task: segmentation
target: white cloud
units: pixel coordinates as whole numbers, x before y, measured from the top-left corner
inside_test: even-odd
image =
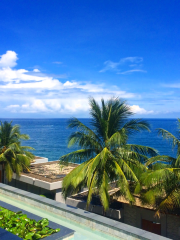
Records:
[[[20,105],[16,104],[17,105],[12,105],[6,106],[6,110],[7,110],[11,112],[15,113],[19,110],[17,109],[20,109]]]
[[[89,109],[88,98],[83,98],[85,99],[80,98],[78,99],[72,98],[74,99],[68,98],[70,99],[32,99],[31,98],[30,103],[26,103],[21,105],[11,105],[5,108],[7,108],[7,109],[12,111],[12,112],[31,113],[49,112],[50,113],[56,112],[63,113],[68,113],[83,112],[88,110]]]
[[[117,70],[117,68],[120,64],[120,62],[115,63],[117,62],[113,62],[109,60],[105,62],[104,63],[105,67],[98,72],[105,72],[109,70]]]
[[[13,51],[7,51],[6,53],[0,56],[0,67],[4,68],[8,67],[12,67],[16,66],[17,63],[16,62],[18,58],[17,59],[17,54]]]
[[[146,73],[147,71],[139,69],[132,69],[134,70],[130,70],[123,72],[117,73],[120,74],[126,74],[136,72],[141,72]]]
[[[141,69],[142,67],[143,58],[141,57],[125,57],[127,58],[123,58],[118,62],[114,62],[109,60],[105,62],[104,63],[105,67],[98,72],[114,71],[118,74],[126,74],[136,72],[146,72],[146,71]],[[119,68],[121,67],[122,69]]]
[[[155,112],[151,110],[152,111],[148,111],[143,108],[142,108],[137,105],[133,105],[130,107],[132,112],[139,114],[151,114]]]
[[[33,72],[40,72],[40,70],[38,69],[34,69]]]
[[[38,113],[40,112],[53,113],[60,112],[58,113],[70,114],[78,112],[80,113],[85,112],[89,109],[88,98],[89,96],[93,96],[96,100],[100,101],[101,98],[108,99],[113,96],[122,98],[127,99],[129,98],[140,97],[130,92],[123,91],[116,86],[108,86],[104,84],[98,84],[90,82],[84,81],[71,80],[61,81],[56,77],[51,76],[40,72],[39,68],[34,68],[33,72],[24,69],[11,68],[16,65],[17,58],[17,54],[9,50],[6,54],[2,55],[1,59],[4,65],[0,67],[0,104],[2,101],[5,110],[12,112],[23,113]],[[5,60],[3,59],[11,59],[11,61]],[[123,61],[133,61],[132,59]],[[62,78],[63,74],[59,76]],[[65,79],[67,77],[64,75]]]
[[[122,58],[120,61],[121,63],[126,62],[136,63],[140,63],[143,62],[143,58],[141,57],[125,57],[127,58]]]
[[[40,112],[47,112],[48,110],[43,101],[39,99],[35,99],[32,103],[33,104],[26,103],[28,104],[23,104],[21,110],[19,111],[24,112],[33,112],[31,113]]]
[[[30,103],[26,103],[21,105],[11,105],[7,107],[7,108],[13,112],[29,113],[46,112],[52,113],[55,112],[63,113],[67,113],[86,112],[90,109],[89,108],[88,98],[84,97],[84,98],[81,97],[77,99],[78,98],[72,97],[74,98],[60,99],[62,98],[52,99],[32,99],[31,98]],[[152,114],[155,112],[153,111],[148,111],[138,105],[133,105],[131,106],[130,107],[131,111],[137,114]],[[96,97],[96,101],[100,102],[101,98],[100,97]]]

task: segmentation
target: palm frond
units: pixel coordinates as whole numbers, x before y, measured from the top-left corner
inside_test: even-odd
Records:
[[[13,173],[13,171],[11,165],[8,161],[5,165],[5,169],[6,177],[9,183],[12,179]]]
[[[157,162],[155,163],[151,166],[152,171],[153,170],[154,171],[162,169],[166,169],[167,167],[167,163]],[[169,167],[171,167],[170,165]]]
[[[174,162],[174,166],[178,168],[180,167],[180,154]]]
[[[68,195],[76,192],[75,189],[78,185],[79,184],[85,179],[83,178],[87,176],[85,175],[86,171],[87,167],[88,169],[89,163],[93,160],[91,159],[83,163],[74,169],[68,174],[64,177],[63,182],[63,194],[65,198],[66,199]]]
[[[150,132],[150,126],[148,122],[144,120],[140,119],[133,119],[125,123],[125,125],[123,127],[127,133],[129,135],[139,132],[143,131],[145,130]]]
[[[165,155],[157,155],[157,156],[149,158],[146,162],[145,165],[147,167],[152,164],[156,163],[157,162],[162,162],[171,163],[175,161],[176,159],[172,157]]]
[[[126,160],[122,159],[118,159],[117,161],[119,165],[124,173],[127,179],[131,180],[135,182],[138,182],[138,178],[137,177],[131,168],[127,163]]]
[[[128,138],[126,133],[124,129],[121,129],[121,130],[114,133],[109,139],[106,144],[109,145],[110,149],[111,148],[119,147],[126,144]]]
[[[126,145],[127,149],[129,147],[131,150],[132,151],[136,152],[140,154],[151,156],[155,156],[158,155],[158,151],[155,149],[151,147],[140,145],[132,144],[128,144]]]
[[[0,162],[6,162],[7,160],[4,153],[1,153],[0,156]]]
[[[176,173],[176,177],[179,171],[180,173],[180,169],[174,168],[164,168],[166,169],[161,169],[154,171],[152,171],[147,174],[142,174],[141,181],[145,187],[146,186],[147,188],[151,188],[151,187],[156,185],[163,186],[163,184],[165,188],[164,182],[165,184],[172,182],[173,178],[174,179]]]
[[[101,155],[99,153],[98,155],[94,157],[89,165],[87,175],[87,187],[89,187],[92,181],[93,176],[95,171],[96,171],[96,167],[100,164],[101,159]]]
[[[35,149],[33,147],[27,146],[21,146],[21,150],[25,151],[30,150],[34,151]]]
[[[125,147],[121,148],[122,147],[118,148],[112,150],[113,155],[116,155],[114,156],[119,157],[127,160],[128,162],[131,158],[131,160],[133,159],[137,161],[137,160],[142,163],[145,163],[143,162],[147,161],[148,157],[147,156],[134,151],[130,151],[132,150],[126,145]]]
[[[107,211],[107,210],[109,207],[109,200],[108,185],[108,176],[105,170],[103,172],[102,181],[99,189],[99,193],[102,205],[103,206],[105,211]]]
[[[175,147],[179,144],[180,144],[179,140],[172,134],[166,130],[159,128],[156,130],[158,131],[158,135],[162,135],[163,138],[168,140],[172,142],[172,146]]]
[[[86,160],[93,157],[94,151],[94,149],[82,149],[75,151],[65,155],[61,156],[59,160],[63,162],[80,162],[86,159]]]
[[[90,148],[96,150],[94,151],[98,151],[102,149],[102,148],[101,144],[94,139],[94,136],[87,134],[86,134],[82,132],[75,132],[71,134],[68,140],[68,147],[70,147],[76,145],[82,148]]]
[[[161,212],[162,213],[166,213],[166,214],[170,211],[171,211],[176,208],[180,208],[180,189],[176,188],[172,190],[173,191],[169,193],[171,194],[168,194],[160,204],[158,207],[158,208],[155,215],[159,217],[160,217]]]
[[[95,189],[97,180],[97,172],[94,172],[92,176],[91,181],[88,185],[89,188],[87,200],[87,210],[89,206],[92,198],[92,195]]]

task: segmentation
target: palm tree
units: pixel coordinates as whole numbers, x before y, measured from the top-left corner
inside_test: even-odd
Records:
[[[141,179],[142,185],[145,191],[141,193],[142,202],[147,203],[153,205],[156,209],[156,215],[160,217],[160,213],[164,213],[171,212],[180,207],[180,139],[176,137],[172,134],[166,130],[162,129],[158,129],[158,134],[164,138],[171,142],[173,148],[177,147],[177,154],[176,158],[171,157],[167,156],[158,156],[148,159],[145,165],[150,168],[148,173],[142,175]],[[180,134],[180,119],[178,119],[178,134]]]
[[[21,140],[28,140],[29,136],[25,134],[21,134],[20,131],[20,127],[21,126],[17,125],[12,126],[12,121],[8,123],[7,121],[3,122],[5,123],[1,122],[0,129],[0,162],[2,166],[2,180],[4,183],[4,172],[6,175],[6,179],[11,182],[13,173],[14,172],[18,175],[20,175],[23,170],[29,171],[28,167],[29,167],[31,161],[34,157],[34,155],[28,150],[34,150],[33,148],[26,146],[21,146]]]
[[[65,162],[70,162],[85,161],[67,175],[63,180],[63,193],[65,198],[72,193],[77,193],[83,186],[88,187],[87,207],[89,206],[93,193],[99,194],[100,199],[105,211],[109,208],[109,201],[110,197],[108,191],[109,187],[109,183],[115,181],[117,186],[119,189],[118,194],[122,195],[132,203],[134,199],[129,187],[129,180],[133,181],[134,185],[138,184],[140,174],[146,170],[146,167],[142,164],[148,157],[145,155],[156,156],[158,152],[152,148],[133,144],[127,144],[129,136],[135,133],[145,130],[149,131],[149,125],[147,122],[140,119],[132,119],[128,121],[127,118],[133,114],[126,102],[119,99],[111,99],[106,102],[102,99],[101,102],[101,106],[91,97],[89,101],[90,107],[91,123],[91,128],[85,126],[82,122],[75,118],[72,118],[69,122],[69,128],[76,129],[76,132],[72,133],[69,138],[68,145],[70,147],[76,145],[81,149],[60,157],[60,163]]]

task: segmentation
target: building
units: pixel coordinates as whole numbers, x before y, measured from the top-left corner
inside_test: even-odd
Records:
[[[17,176],[14,172],[13,177],[13,178],[11,182],[5,182],[9,185],[29,192],[40,195],[43,195],[49,198],[63,203],[65,202],[63,197],[62,196],[62,181],[65,176],[73,169],[78,165],[76,164],[70,164],[67,166],[59,166],[59,161],[54,161],[50,162],[49,163],[47,158],[44,158],[36,157],[36,162],[33,164],[31,164],[31,172],[29,173],[22,173],[21,176]]]
[[[135,204],[131,206],[125,199],[121,198],[116,200],[111,204],[109,209],[106,213],[106,217],[110,218],[129,225],[169,238],[175,240],[180,240],[180,215],[176,211],[172,214],[161,214],[160,218],[155,217],[155,209],[149,206],[142,206],[138,199]],[[66,204],[82,209],[86,209],[86,201],[87,191],[85,191],[72,196],[67,199]],[[100,215],[104,215],[103,208],[100,202],[97,197],[93,197],[91,203],[88,210],[89,211]]]

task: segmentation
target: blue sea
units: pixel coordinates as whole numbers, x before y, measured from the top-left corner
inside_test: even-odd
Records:
[[[72,131],[72,130],[68,129],[67,126],[68,119],[1,119],[1,121],[13,121],[13,125],[15,124],[19,124],[21,128],[21,132],[29,135],[31,139],[22,144],[24,145],[30,146],[36,149],[33,153],[37,156],[46,157],[50,160],[48,161],[58,160],[60,156],[61,156],[75,150],[75,148],[68,148],[67,145],[68,138]],[[162,128],[170,131],[173,135],[178,136],[177,129],[177,119],[145,119],[150,123],[151,127],[151,132],[146,132],[138,133],[129,139],[129,143],[139,144],[152,147],[157,149],[160,154],[167,155],[175,157],[177,152],[172,150],[170,143],[165,140],[161,137],[157,135],[157,128]],[[90,119],[79,119],[88,126],[90,126]]]

